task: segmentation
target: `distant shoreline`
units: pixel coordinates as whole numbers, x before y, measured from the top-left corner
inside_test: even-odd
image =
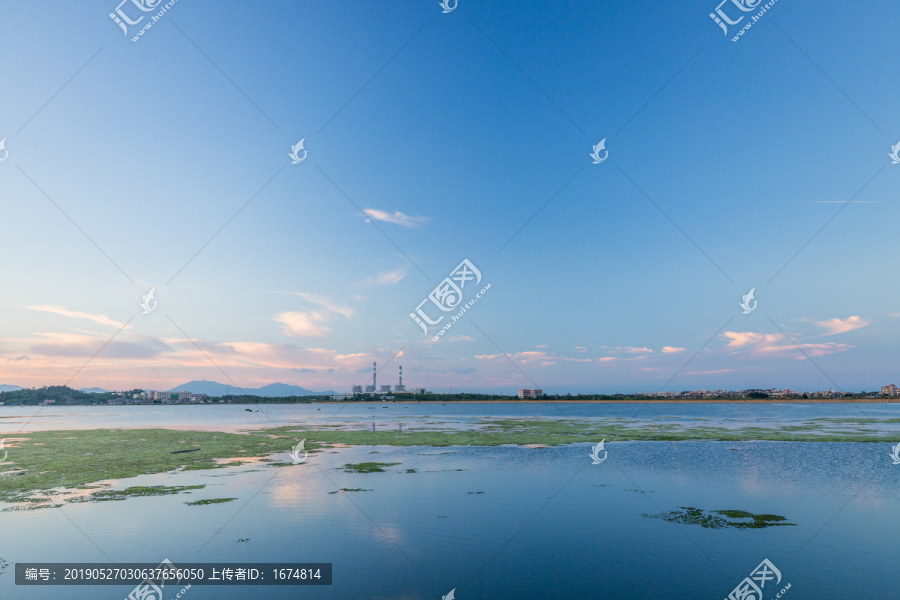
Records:
[[[720,398],[700,399],[675,398],[657,399],[591,399],[549,400],[528,399],[514,400],[471,400],[435,399],[421,400],[417,399],[365,400],[342,400],[320,399],[296,402],[268,402],[261,396],[259,401],[238,401],[198,403],[153,403],[123,404],[89,403],[15,404],[0,405],[0,409],[34,407],[55,408],[73,406],[85,407],[108,406],[120,407],[139,406],[173,407],[178,406],[216,406],[231,405],[235,406],[332,404],[341,405],[426,404],[543,404],[547,405],[558,404],[727,404],[853,404],[867,403],[900,404],[900,398],[881,397],[869,398],[819,398],[811,399],[783,398],[771,399],[740,398],[724,399]]]
[[[438,403],[442,404],[455,403],[466,404],[475,403],[479,404],[498,403],[525,404],[591,404],[595,403],[626,404],[642,403],[653,404],[788,404],[875,403],[900,403],[900,398],[867,398],[863,399],[827,398],[815,399],[655,399],[651,400],[639,399],[609,400],[484,400],[452,400],[442,401],[430,400],[426,401],[414,400],[358,401],[318,401],[313,403],[345,404],[343,403],[364,404],[412,403]]]

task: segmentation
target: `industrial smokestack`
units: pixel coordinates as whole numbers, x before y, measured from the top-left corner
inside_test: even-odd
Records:
[[[403,385],[402,378],[402,364],[399,368],[399,385],[401,386],[401,390]]]
[[[377,390],[377,380],[376,382],[377,374],[377,367],[376,369],[377,363],[373,361],[373,387],[376,387]]]

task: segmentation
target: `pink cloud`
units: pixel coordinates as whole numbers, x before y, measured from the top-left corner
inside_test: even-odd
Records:
[[[286,311],[278,314],[272,319],[283,324],[283,330],[285,334],[293,337],[304,338],[322,337],[331,330],[322,324],[328,319],[323,313],[315,311],[308,312],[298,311]]]
[[[862,328],[867,326],[871,323],[858,316],[851,316],[846,319],[842,320],[838,318],[834,318],[829,320],[815,322],[815,324],[828,330],[825,335],[834,335]]]
[[[788,356],[804,360],[804,354],[810,356],[821,356],[846,351],[854,346],[830,342],[817,344],[793,342],[784,335],[779,333],[765,334],[750,332],[725,332],[724,335],[729,341],[726,347],[732,350],[732,354],[743,351],[760,356]]]

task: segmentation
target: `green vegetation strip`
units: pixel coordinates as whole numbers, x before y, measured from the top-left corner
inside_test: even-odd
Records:
[[[186,470],[218,468],[243,464],[236,461],[220,465],[216,459],[259,457],[278,452],[287,452],[305,436],[289,431],[256,431],[246,434],[155,429],[117,430],[104,429],[80,431],[46,431],[20,434],[7,438],[5,446],[8,456],[0,471],[17,471],[0,477],[0,501],[22,502],[22,494],[59,488],[72,489],[103,480],[127,478],[145,474],[165,473],[182,467]],[[199,447],[200,451],[181,454],[170,454],[174,449]],[[311,453],[316,451],[306,444]],[[272,434],[286,437],[273,438]]]
[[[66,501],[74,503],[81,502],[122,501],[130,497],[137,497],[158,496],[176,494],[186,491],[206,488],[205,485],[177,486],[160,486],[140,486],[130,487],[123,490],[104,490],[91,493],[89,496],[70,499]]]
[[[361,463],[351,464],[345,464],[343,467],[346,472],[365,473],[384,472],[384,468],[401,464],[396,462],[392,463],[366,462]]]
[[[482,419],[471,423],[472,429],[423,430],[383,431],[335,429],[328,427],[308,431],[292,426],[236,433],[158,429],[111,429],[33,432],[7,437],[5,447],[8,457],[0,470],[0,502],[25,502],[24,495],[56,488],[78,488],[95,482],[168,472],[181,468],[187,470],[219,468],[247,464],[234,459],[257,458],[256,467],[294,465],[287,462],[263,462],[267,456],[277,453],[288,453],[302,438],[311,456],[325,447],[338,444],[352,446],[372,445],[448,447],[455,446],[486,446],[539,444],[550,447],[575,443],[595,442],[605,438],[608,444],[620,441],[726,441],[889,442],[892,432],[849,430],[808,432],[808,422],[791,423],[787,430],[776,423],[766,427],[731,428],[645,422],[620,418],[606,419],[529,419]],[[172,454],[176,450],[202,448],[196,452]],[[352,467],[353,472],[377,472]],[[858,425],[858,420],[848,419],[844,423]],[[892,421],[869,419],[874,424]]]
[[[213,499],[206,499],[190,502],[185,502],[185,504],[193,506],[215,504],[230,502],[238,499],[236,498],[217,498]]]
[[[769,514],[755,514],[740,510],[720,510],[706,511],[692,507],[678,507],[682,510],[671,511],[654,515],[644,514],[643,516],[649,518],[657,518],[674,523],[699,525],[704,528],[721,529],[727,528],[748,529],[760,529],[775,526],[793,526],[797,524],[784,522],[786,517]]]

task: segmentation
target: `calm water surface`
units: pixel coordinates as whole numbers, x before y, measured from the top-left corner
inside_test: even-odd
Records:
[[[53,407],[0,406],[0,433],[24,431],[71,429],[158,427],[197,429],[231,430],[300,424],[370,422],[395,428],[398,421],[413,423],[418,427],[432,423],[447,426],[468,426],[487,418],[605,418],[635,419],[640,421],[697,424],[698,420],[709,421],[703,425],[728,426],[780,423],[820,418],[829,419],[900,418],[900,403],[780,404],[755,404],[567,403],[551,404],[529,403],[348,403],[275,405],[216,405]],[[900,424],[881,425],[881,430],[900,429]]]
[[[457,599],[724,598],[766,557],[782,572],[782,586],[765,589],[765,600],[790,583],[785,599],[891,598],[900,590],[897,545],[900,534],[900,465],[892,465],[888,443],[711,442],[607,442],[608,460],[592,466],[587,444],[535,449],[515,447],[402,448],[371,446],[338,449],[311,455],[305,464],[282,468],[246,467],[138,477],[117,482],[117,486],[206,484],[207,488],[183,495],[82,504],[28,512],[0,512],[0,556],[10,562],[119,561],[126,562],[301,561],[334,563],[334,584],[326,588],[193,586],[182,598],[438,599],[455,587]],[[271,424],[263,413],[245,413],[237,406],[45,408],[26,429],[164,426],[229,428]],[[260,406],[278,423],[343,417],[363,421],[434,417],[453,422],[490,416],[560,416],[555,407],[536,405],[396,405],[386,409],[354,405]],[[640,416],[748,420],[862,416],[855,407],[844,405],[649,405]],[[643,517],[681,506],[780,514],[797,525],[754,530],[708,529]],[[0,598],[123,599],[132,587],[15,587],[12,566],[0,578]],[[637,405],[563,405],[569,416],[632,416]],[[341,464],[372,461],[401,463],[380,474],[344,473]],[[4,431],[17,431],[35,410],[3,406],[0,416],[21,415],[25,418],[0,419]],[[869,416],[900,416],[895,405],[860,405]],[[185,501],[234,496],[238,501],[220,505],[186,506]],[[364,488],[372,491],[328,494],[340,488]]]

